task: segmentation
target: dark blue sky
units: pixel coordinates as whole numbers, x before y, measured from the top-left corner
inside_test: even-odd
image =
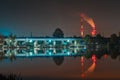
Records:
[[[12,32],[13,33],[18,35],[19,36],[24,36],[22,35],[29,36],[32,31],[34,36],[46,36],[44,35],[52,36],[52,34],[57,27],[61,28],[64,32],[66,37],[67,36],[71,36],[76,35],[78,36],[80,33],[80,13],[82,12],[93,18],[93,19],[95,22],[97,28],[97,32],[100,33],[105,36],[109,36],[113,33],[119,34],[117,33],[120,32],[120,26],[119,22],[120,18],[120,8],[119,10],[120,5],[120,1],[118,0],[1,0],[0,3],[0,32],[4,34],[8,34]],[[90,27],[87,23],[83,23],[85,24],[85,31],[86,33],[90,33]]]

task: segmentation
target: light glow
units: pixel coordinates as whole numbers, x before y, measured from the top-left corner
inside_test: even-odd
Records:
[[[94,36],[96,35],[96,27],[93,19],[87,16],[83,13],[80,14],[81,20],[81,36],[85,35],[84,34],[83,24],[83,20],[87,22],[91,27],[92,28],[91,35]]]

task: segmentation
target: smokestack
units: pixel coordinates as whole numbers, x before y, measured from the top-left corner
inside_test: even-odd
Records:
[[[82,13],[81,12],[80,17],[90,25],[92,29],[91,35],[94,36],[96,35],[96,27],[94,21],[91,17],[86,16],[86,15]]]
[[[83,23],[83,19],[81,17],[80,22],[80,33],[81,37],[84,37],[84,28]]]

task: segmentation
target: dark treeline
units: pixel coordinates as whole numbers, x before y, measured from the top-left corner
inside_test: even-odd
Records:
[[[99,34],[98,34],[94,37],[89,36],[91,35],[86,35],[84,38],[85,41],[87,46],[87,53],[86,51],[87,55],[86,53],[87,56],[85,57],[90,58],[91,56],[91,54],[95,54],[98,59],[99,59],[105,54],[106,54],[110,55],[112,59],[116,59],[119,55],[120,57],[120,36],[115,35],[117,34],[112,34],[111,37],[107,38],[104,37]]]
[[[6,75],[0,74],[0,80],[22,80],[22,77],[19,75],[12,74]]]
[[[39,36],[36,38],[67,38],[65,37],[64,36],[64,31],[63,33],[62,29],[58,28],[56,28],[52,35],[53,36],[46,36],[48,35],[44,36]],[[13,38],[13,39],[17,37],[15,34],[10,33],[10,35],[6,35],[8,36],[1,34],[0,35],[0,41],[4,39],[5,38]],[[73,35],[73,36],[66,37],[69,38],[83,38],[80,36]],[[120,37],[120,33],[119,32],[119,36],[118,36],[115,34],[111,34],[111,36],[109,38],[115,37]],[[30,36],[24,36],[24,35],[20,37],[35,37],[37,36],[33,36],[32,33],[33,32],[30,32]],[[98,34],[95,36],[93,37],[99,37],[100,38],[101,37],[106,38],[100,35],[102,34]],[[89,37],[87,36],[92,37],[91,35],[87,35],[84,37]]]

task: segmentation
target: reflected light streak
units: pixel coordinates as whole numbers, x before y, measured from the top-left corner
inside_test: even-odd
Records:
[[[84,78],[85,78],[87,74],[94,72],[96,65],[96,56],[94,54],[92,57],[92,64],[86,71],[82,72],[81,77]],[[83,66],[83,63],[82,64]],[[83,70],[82,69],[82,71],[83,71]]]

